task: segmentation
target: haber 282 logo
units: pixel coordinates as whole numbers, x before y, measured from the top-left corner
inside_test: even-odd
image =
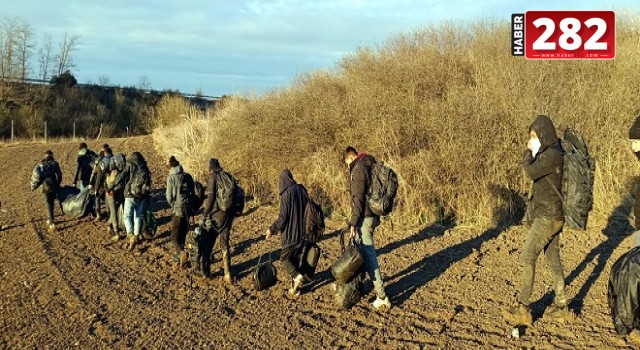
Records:
[[[524,14],[512,14],[512,56],[524,56],[528,59],[613,59],[615,55],[615,13],[611,11],[528,11]]]

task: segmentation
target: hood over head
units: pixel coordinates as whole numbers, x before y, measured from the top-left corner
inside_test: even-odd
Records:
[[[297,184],[293,177],[292,173],[287,169],[286,169],[281,172],[279,179],[279,191],[281,195],[288,187],[289,187]]]
[[[211,158],[209,162],[209,171],[216,172],[222,170],[222,169],[217,158]]]
[[[544,115],[539,115],[531,125],[529,129],[535,131],[539,140],[540,140],[541,146],[540,152],[550,147],[557,146],[559,141],[556,133],[556,129],[552,121],[549,117]]]

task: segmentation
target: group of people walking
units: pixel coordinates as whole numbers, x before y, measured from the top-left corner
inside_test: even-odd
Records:
[[[532,291],[536,274],[536,260],[543,253],[553,273],[555,294],[554,302],[544,315],[557,319],[566,319],[569,315],[563,267],[560,255],[560,239],[567,216],[563,187],[568,152],[549,117],[543,115],[536,118],[528,130],[529,140],[521,162],[525,173],[533,183],[527,207],[527,216],[530,226],[520,258],[522,269],[520,294],[514,306],[503,312],[505,319],[510,323],[530,325],[533,321],[530,307]],[[185,267],[189,261],[187,242],[195,216],[200,212],[201,218],[197,225],[211,246],[219,237],[225,281],[231,284],[235,283],[231,265],[230,237],[234,220],[243,212],[234,202],[238,185],[236,179],[223,169],[218,159],[210,158],[206,187],[194,180],[173,155],[168,162],[169,169],[166,184],[166,200],[171,208],[171,238],[175,253],[175,264]],[[142,224],[142,213],[149,204],[151,188],[151,175],[143,156],[138,152],[131,153],[125,160],[123,155],[115,155],[106,143],[97,155],[89,150],[86,144],[81,143],[78,158],[78,166],[74,182],[80,188],[87,188],[95,194],[95,218],[99,221],[102,199],[106,200],[109,213],[109,232],[115,241],[120,239],[119,230],[118,207],[124,205],[124,222],[130,250],[137,244]],[[381,219],[371,208],[368,201],[372,179],[372,168],[376,161],[371,155],[357,152],[354,147],[347,147],[341,157],[349,171],[351,215],[348,220],[348,236],[358,244],[364,261],[364,269],[373,283],[377,299],[371,305],[376,309],[392,307],[386,292],[374,242],[374,233]],[[292,295],[298,295],[303,284],[308,281],[297,260],[300,245],[305,239],[305,217],[310,199],[305,186],[296,182],[290,170],[286,169],[280,173],[278,181],[280,208],[278,216],[264,233],[267,240],[277,233],[281,233],[281,266],[291,284],[289,291]],[[62,183],[62,172],[51,151],[47,151],[40,165],[43,173],[42,183],[49,229],[56,230],[53,209],[56,191]],[[633,151],[640,157],[640,126],[631,135]],[[244,206],[243,191],[241,201]]]

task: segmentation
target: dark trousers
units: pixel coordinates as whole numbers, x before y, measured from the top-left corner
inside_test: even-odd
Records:
[[[523,266],[522,286],[520,300],[522,304],[529,305],[535,277],[535,270],[537,258],[543,251],[547,262],[553,273],[555,286],[555,303],[561,305],[566,304],[564,276],[563,267],[560,258],[560,245],[559,241],[564,221],[542,218],[534,220],[531,228],[528,234],[521,257],[521,261]]]
[[[107,207],[109,211],[109,224],[114,231],[114,232],[118,232],[121,219],[119,215],[119,210],[120,206],[124,204],[124,197],[122,193],[112,193],[112,195],[106,194]],[[100,196],[96,194],[96,206],[100,197]]]
[[[50,193],[44,193],[44,197],[45,207],[49,224],[53,224],[54,222],[54,207],[56,196],[58,195],[54,192]]]
[[[171,221],[172,225],[171,230],[171,239],[175,250],[178,254],[183,251],[185,243],[185,239],[189,229],[188,217],[184,215],[181,216],[173,215]]]
[[[95,212],[96,216],[102,215],[101,214],[102,205],[106,200],[106,194],[104,190],[100,189],[96,191],[94,207]],[[111,210],[107,202],[107,210]]]
[[[224,254],[229,255],[230,245],[230,234],[234,217],[223,212],[219,212],[214,213],[211,217],[211,224],[204,228],[210,231],[214,241],[219,238],[220,240],[220,247],[223,253]]]
[[[280,259],[282,267],[285,273],[291,277],[291,278],[295,278],[300,273],[297,267],[299,263],[299,259],[298,254],[300,246],[299,244],[295,244],[287,247],[282,247],[280,254]]]

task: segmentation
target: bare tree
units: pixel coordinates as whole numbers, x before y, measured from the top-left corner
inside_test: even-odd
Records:
[[[63,41],[59,43],[59,48],[58,52],[56,56],[57,68],[57,75],[61,75],[63,73],[68,70],[72,70],[75,66],[73,59],[72,54],[77,48],[79,40],[79,35],[70,35],[66,32],[65,32]]]
[[[51,67],[54,59],[53,54],[53,43],[52,36],[48,33],[44,33],[42,45],[38,51],[39,61],[39,78],[45,81],[49,79]]]
[[[107,75],[103,74],[98,77],[98,85],[103,86],[109,86],[110,84],[110,79]]]
[[[32,41],[33,37],[33,31],[30,25],[24,21],[22,21],[17,28],[16,35],[16,61],[18,65],[18,76],[23,80],[27,78],[31,69],[30,62],[33,52],[34,46]]]
[[[150,90],[151,88],[151,83],[148,77],[149,76],[147,76],[143,74],[138,77],[138,83],[137,87],[140,89],[145,90]]]
[[[0,25],[0,39],[1,43],[0,50],[0,78],[6,79],[7,78],[13,78],[16,76],[15,71],[14,60],[16,44],[17,40],[16,29],[18,25],[18,18],[5,18]]]

